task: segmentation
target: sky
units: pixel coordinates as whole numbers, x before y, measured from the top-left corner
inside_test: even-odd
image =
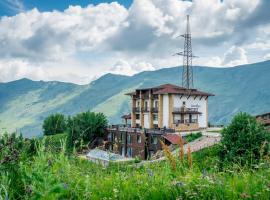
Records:
[[[186,14],[190,15],[193,54],[199,56],[192,61],[195,66],[228,67],[270,60],[270,0],[195,0],[191,1],[173,0],[120,0],[116,1],[102,0],[0,0],[0,82],[6,82],[23,78],[49,81],[53,80],[69,82],[80,84],[86,84],[107,73],[131,75],[141,72],[182,65],[182,58],[171,55],[183,50],[183,38],[178,36],[185,32],[186,20]]]

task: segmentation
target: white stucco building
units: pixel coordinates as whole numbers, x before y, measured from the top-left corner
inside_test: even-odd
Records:
[[[167,128],[174,129],[177,131],[198,130],[200,128],[206,128],[208,125],[208,97],[214,95],[209,93],[204,92],[194,89],[188,89],[174,85],[170,84],[165,84],[157,87],[142,89],[137,89],[135,92],[127,94],[132,97],[132,104],[131,123],[132,127],[153,128]]]

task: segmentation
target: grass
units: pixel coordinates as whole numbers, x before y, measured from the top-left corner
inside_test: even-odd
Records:
[[[159,163],[142,165],[140,166],[132,163],[126,164],[112,164],[106,168],[92,163],[86,160],[81,159],[74,155],[67,155],[63,143],[63,135],[55,135],[57,136],[47,138],[38,143],[35,155],[18,163],[19,184],[11,183],[8,179],[7,171],[0,171],[0,198],[7,199],[75,199],[147,199],[270,199],[270,170],[268,162],[261,164],[256,171],[247,169],[231,171],[218,171],[217,168],[218,163],[217,159],[217,145],[192,154],[193,163],[190,169],[186,157],[182,163],[177,157],[171,158],[175,160],[175,169],[172,168],[170,162],[164,161]],[[48,141],[53,142],[49,144],[61,144],[62,148],[57,152],[52,148],[46,148]],[[20,194],[16,194],[17,188],[22,188]]]
[[[200,132],[196,132],[198,133],[192,133],[184,137],[185,141],[188,142],[188,143],[193,141],[201,137],[202,137],[202,133]]]

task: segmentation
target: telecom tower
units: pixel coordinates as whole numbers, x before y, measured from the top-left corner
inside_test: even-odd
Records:
[[[192,58],[195,57],[197,57],[192,54],[192,52],[191,35],[189,21],[189,15],[187,15],[187,20],[186,33],[180,36],[184,37],[185,41],[184,42],[184,52],[175,53],[178,55],[183,56],[183,65],[182,82],[182,87],[189,89],[193,88],[193,75],[192,62]]]

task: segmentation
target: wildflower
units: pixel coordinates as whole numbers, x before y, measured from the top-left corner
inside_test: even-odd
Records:
[[[170,164],[172,169],[175,170],[176,170],[176,162],[172,154],[167,145],[164,145],[166,144],[162,141],[160,141],[162,146],[162,150],[163,149],[166,156],[169,161]]]
[[[66,189],[68,188],[68,184],[64,183],[63,184],[63,188]]]
[[[149,169],[146,171],[148,172],[148,176],[152,177],[153,175],[153,171]]]
[[[187,156],[189,168],[193,167],[192,166],[192,159],[191,150],[190,146],[188,147]]]
[[[241,192],[240,197],[244,199],[251,198],[249,197],[251,196],[246,193],[242,193]]]
[[[49,158],[48,162],[48,166],[51,167],[52,166],[52,162]]]
[[[183,187],[184,185],[184,183],[180,181],[174,181],[173,180],[172,185],[179,187]]]
[[[204,169],[202,173],[202,179],[205,179],[207,174],[206,175],[206,170]]]
[[[179,140],[179,148],[180,146],[179,151],[179,155],[180,161],[182,161],[183,163],[184,157],[184,144],[183,146],[184,143],[182,138],[180,135]]]

